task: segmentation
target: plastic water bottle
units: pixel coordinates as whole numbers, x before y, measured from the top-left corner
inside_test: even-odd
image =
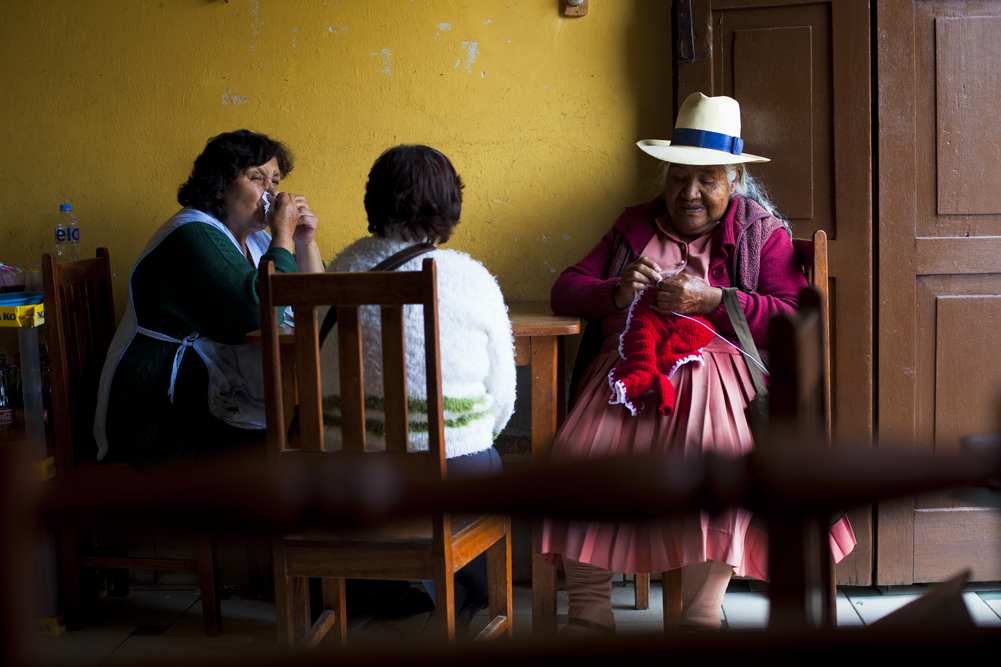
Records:
[[[67,262],[79,260],[80,240],[80,233],[77,220],[72,213],[70,204],[61,204],[59,218],[55,227],[56,254],[58,262]]]

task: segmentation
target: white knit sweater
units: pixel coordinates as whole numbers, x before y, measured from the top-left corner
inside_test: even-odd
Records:
[[[512,333],[501,291],[495,279],[479,262],[460,252],[440,248],[403,264],[398,271],[420,271],[424,258],[434,258],[437,270],[446,458],[452,458],[488,450],[513,413],[515,398],[515,368]],[[363,307],[361,315],[363,343],[366,437],[368,450],[385,449],[384,397],[380,316],[378,307]],[[423,317],[422,306],[406,306],[404,315],[411,450],[427,450],[428,442]],[[321,349],[321,371],[326,449],[338,451],[342,447],[337,332],[334,328]],[[348,246],[328,267],[328,271],[365,271],[413,242],[372,236],[363,238]]]

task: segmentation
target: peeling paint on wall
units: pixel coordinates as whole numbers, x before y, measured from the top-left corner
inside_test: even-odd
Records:
[[[331,26],[327,26],[328,31],[336,35],[349,30],[349,26],[343,26],[337,27]]]
[[[391,66],[391,53],[387,47],[378,53],[370,53],[371,57],[380,57],[383,65],[381,72],[391,76],[392,71]]]
[[[258,0],[249,0],[250,7],[253,18],[251,29],[251,45],[248,49],[253,52],[256,48],[256,38],[260,32],[260,22],[258,14]]]
[[[462,54],[455,64],[455,69],[458,69],[461,64],[467,73],[472,73],[472,65],[475,61],[478,54],[478,42],[467,41],[463,41],[461,49],[462,50]]]
[[[249,102],[248,97],[242,97],[235,91],[229,88],[225,88],[222,100],[222,104],[232,104],[241,105],[248,104]]]

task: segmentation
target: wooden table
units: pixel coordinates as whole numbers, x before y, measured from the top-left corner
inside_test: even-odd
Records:
[[[563,348],[563,336],[575,334],[580,331],[580,318],[553,315],[548,302],[514,302],[508,304],[514,337],[516,366],[531,366],[531,449],[533,462],[548,462],[554,437],[564,418],[566,405]],[[536,639],[555,636],[557,627],[556,590],[556,570],[539,555],[540,522],[536,521],[532,542],[533,635]]]
[[[548,301],[508,302],[509,314],[515,339],[515,365],[531,367],[531,452],[533,462],[548,461],[554,437],[565,416],[565,382],[563,352],[563,336],[580,333],[580,318],[554,315]],[[556,570],[538,556],[539,525],[533,533],[533,633],[536,637],[555,636],[557,624],[556,599]],[[291,420],[296,401],[294,370],[295,366],[294,335],[292,327],[282,326],[279,333],[283,369],[293,369],[293,373],[284,373],[282,377],[286,424]],[[261,343],[260,330],[247,334],[246,343]]]

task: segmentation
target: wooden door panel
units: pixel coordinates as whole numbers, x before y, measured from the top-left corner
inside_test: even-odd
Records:
[[[1001,18],[1001,4],[994,2],[953,2],[919,2],[914,6],[914,74],[916,86],[913,91],[915,135],[914,160],[919,238],[990,236],[1001,235],[1001,205],[996,196],[1001,184],[1001,169],[983,169],[980,165],[997,164],[1001,127],[995,121],[1001,113],[1001,92],[996,74],[1001,70],[1001,49],[990,40],[980,44],[979,39],[997,40],[1001,32],[997,25]]]
[[[937,275],[918,277],[917,322],[917,371],[915,379],[916,425],[916,451],[950,453],[958,450],[960,437],[971,433],[1001,432],[1001,381],[994,363],[985,363],[984,350],[1001,344],[1001,295],[1001,275]],[[954,508],[967,505],[955,500],[950,491],[914,497],[914,509]]]
[[[981,508],[957,508],[953,509],[920,509],[914,512],[914,547],[913,582],[937,582],[966,568],[971,569],[971,581],[1001,581],[1001,563],[998,547],[1001,542],[1001,510]]]
[[[879,431],[883,447],[901,447],[925,452],[954,453],[965,434],[1001,431],[1001,367],[991,361],[1001,339],[1001,203],[1001,130],[996,121],[1001,109],[1001,5],[991,2],[909,1],[881,4],[878,11],[879,167],[880,199],[879,289],[881,305],[879,331]],[[1001,512],[969,506],[944,492],[882,503],[878,506],[876,584],[899,584],[943,580],[966,566],[973,570],[973,580],[997,580],[1001,574]]]
[[[1001,296],[992,295],[976,296],[949,295],[936,298],[935,411],[935,452],[956,453],[960,451],[960,437],[972,433],[1001,432],[1001,375],[997,366],[988,360],[996,358],[996,351],[1001,349]]]
[[[823,228],[829,236],[833,428],[835,435],[854,437],[863,444],[871,434],[873,417],[872,224],[871,116],[868,3],[864,0],[692,0],[692,47],[680,50],[691,62],[678,62],[675,89],[678,104],[693,92],[734,97],[740,104],[745,152],[770,158],[772,162],[750,165],[750,172],[761,177],[779,211],[789,219],[796,235],[804,238]],[[864,585],[872,581],[872,511],[864,506],[849,513],[858,542],[855,550],[838,566],[839,582]]]
[[[716,94],[732,96],[742,104],[742,134],[747,152],[772,158],[771,162],[752,165],[753,172],[762,176],[779,211],[789,219],[797,236],[808,239],[817,229],[823,229],[833,241],[837,236],[832,203],[833,151],[831,81],[832,61],[829,8],[825,3],[796,6],[718,10],[713,36]]]
[[[731,92],[725,93],[741,101],[743,108],[741,134],[745,141],[745,152],[762,156],[781,155],[784,159],[756,165],[755,169],[767,183],[774,183],[770,193],[778,209],[791,221],[813,220],[815,214],[814,203],[813,117],[815,104],[813,95],[788,97],[782,93],[785,88],[811,91],[813,87],[812,25],[790,27],[734,30],[732,35],[733,53]],[[815,223],[810,226],[822,228],[831,236],[833,232],[829,224]],[[811,230],[804,230],[798,236],[809,239]],[[774,72],[783,72],[781,77],[766,75]],[[721,77],[726,91],[728,77]],[[783,105],[772,104],[777,99],[783,99]]]
[[[1001,67],[1001,17],[953,18],[937,17],[935,21],[936,94],[938,215],[964,215],[1001,214],[1001,171],[998,160],[1001,131],[998,121],[1001,116],[1001,78],[997,75]],[[978,60],[979,66],[973,67],[965,65],[972,59]],[[997,222],[994,218],[991,226],[995,231]]]
[[[992,191],[984,192],[971,184],[994,178],[996,170],[977,169],[977,164],[989,164],[991,148],[996,161],[999,127],[991,121],[998,117],[999,100],[995,75],[1001,65],[1001,52],[992,42],[978,43],[979,38],[996,39],[999,31],[982,28],[995,28],[1001,8],[996,2],[950,2],[920,2],[914,7],[915,77],[923,83],[914,90],[916,135],[922,139],[915,146],[919,237],[995,236],[1001,234],[1001,208],[983,201],[983,197],[993,197]],[[977,65],[964,67],[963,62]]]

